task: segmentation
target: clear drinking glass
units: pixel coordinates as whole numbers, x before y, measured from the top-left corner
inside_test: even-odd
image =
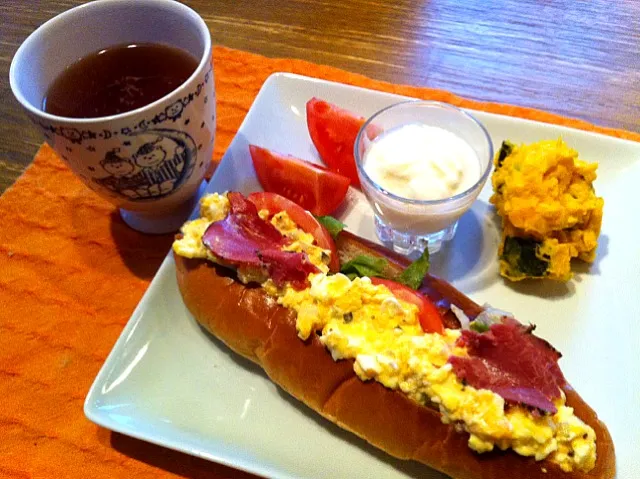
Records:
[[[407,255],[428,248],[431,254],[440,250],[443,243],[454,237],[459,218],[470,208],[485,184],[491,170],[493,151],[492,141],[487,131],[481,123],[471,115],[460,109],[441,102],[416,100],[399,103],[381,110],[368,119],[359,132],[354,147],[354,154],[362,189],[374,211],[376,232],[381,241],[398,252]],[[378,136],[403,125],[416,123],[437,127],[454,133],[469,144],[478,159],[480,175],[476,183],[465,191],[447,198],[435,200],[419,200],[404,198],[388,191],[372,180],[365,170],[366,153]]]

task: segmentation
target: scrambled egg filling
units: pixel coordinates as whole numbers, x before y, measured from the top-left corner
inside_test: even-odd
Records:
[[[444,422],[469,433],[468,446],[479,453],[491,451],[496,447],[503,450],[510,448],[519,454],[541,460],[546,458],[556,463],[565,471],[579,470],[588,471],[594,467],[596,458],[595,435],[593,429],[577,418],[563,397],[556,402],[558,412],[553,415],[533,415],[528,409],[518,406],[507,406],[500,396],[488,390],[479,390],[464,384],[456,377],[448,360],[451,355],[466,356],[466,349],[455,346],[461,331],[446,329],[444,335],[424,333],[418,321],[416,306],[398,299],[383,285],[374,286],[369,278],[350,279],[342,274],[329,275],[327,265],[330,253],[314,245],[312,236],[299,229],[286,213],[278,213],[270,221],[284,235],[293,240],[285,249],[307,253],[311,261],[321,269],[321,273],[309,275],[310,287],[299,291],[289,286],[277,288],[270,279],[261,284],[268,293],[276,298],[280,304],[297,312],[296,329],[301,340],[306,340],[315,332],[335,360],[352,359],[354,371],[362,381],[375,380],[389,388],[400,391],[418,403],[439,408]],[[203,198],[201,205],[201,217],[184,225],[181,239],[174,242],[174,253],[188,257],[216,260],[202,244],[202,235],[211,222],[223,219],[230,209],[226,196],[214,194]],[[260,217],[268,218],[267,211],[259,211]]]
[[[594,261],[601,227],[604,201],[595,195],[593,183],[596,178],[597,163],[586,163],[578,158],[578,153],[566,145],[562,139],[537,142],[527,145],[514,145],[505,141],[494,160],[495,169],[492,178],[494,192],[491,199],[502,219],[503,231],[499,253],[501,260],[501,275],[517,281],[529,277],[567,280],[572,277],[570,263],[573,257],[589,262]]]
[[[230,209],[230,205],[226,195],[222,195],[215,193],[203,196],[200,201],[200,217],[194,220],[186,222],[181,228],[182,238],[174,241],[173,246],[174,253],[187,258],[195,258],[208,259],[217,263],[217,259],[204,245],[202,239],[205,232],[211,223],[222,220],[228,215]]]
[[[312,263],[325,273],[329,271],[328,264],[330,260],[329,252],[313,244],[315,239],[312,234],[305,232],[297,227],[296,223],[291,219],[287,213],[283,211],[276,214],[271,218],[271,222],[281,234],[293,241],[288,245],[281,248],[285,251],[299,252],[306,253],[309,260]],[[258,213],[263,219],[268,218],[269,212],[266,210],[262,210]]]

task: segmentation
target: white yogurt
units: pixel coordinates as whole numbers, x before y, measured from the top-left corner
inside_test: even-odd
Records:
[[[389,130],[374,140],[365,153],[363,160],[364,169],[372,180],[386,190],[400,197],[415,200],[435,200],[449,198],[465,191],[474,185],[481,176],[480,163],[476,153],[468,143],[453,132],[441,128],[418,123],[411,123]]]

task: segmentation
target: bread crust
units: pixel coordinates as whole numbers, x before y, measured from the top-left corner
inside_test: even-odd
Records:
[[[234,351],[261,366],[273,382],[323,416],[339,426],[354,433],[375,446],[400,459],[413,459],[458,479],[492,479],[502,477],[513,479],[607,479],[615,477],[615,455],[612,441],[607,429],[594,412],[570,386],[566,386],[567,404],[574,408],[576,415],[595,429],[597,440],[597,459],[595,468],[588,473],[576,471],[565,473],[554,463],[526,458],[511,451],[477,454],[467,446],[468,434],[456,432],[454,426],[443,424],[436,409],[419,405],[400,392],[389,389],[374,381],[363,382],[354,373],[352,360],[334,361],[315,333],[306,342],[299,339],[296,332],[294,312],[281,306],[261,288],[247,286],[235,280],[232,273],[205,260],[189,259],[175,255],[178,284],[186,306],[200,324]],[[449,327],[459,327],[457,320],[450,312],[449,305],[453,302],[472,318],[482,310],[478,305],[443,280],[428,275],[421,290],[439,305]],[[383,256],[389,260],[387,275],[395,276],[408,264],[408,260],[373,243],[344,232],[339,235],[337,246],[342,262],[361,254],[374,254]]]

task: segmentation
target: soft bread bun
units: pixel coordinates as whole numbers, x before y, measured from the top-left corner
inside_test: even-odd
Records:
[[[574,408],[577,416],[594,428],[597,439],[597,460],[595,468],[587,474],[577,471],[565,473],[554,463],[527,458],[510,451],[478,454],[467,446],[468,434],[456,432],[453,426],[443,424],[436,409],[419,405],[401,393],[387,388],[374,381],[363,382],[354,374],[352,361],[334,361],[315,334],[306,342],[299,339],[296,332],[294,312],[281,306],[260,287],[247,286],[236,280],[232,272],[204,260],[185,258],[175,254],[178,284],[186,306],[200,324],[234,351],[261,366],[273,382],[329,420],[397,458],[416,460],[458,479],[492,479],[506,477],[510,479],[562,479],[613,478],[615,474],[615,459],[612,441],[606,428],[593,411],[570,387],[566,386],[567,404]],[[343,231],[339,236],[337,244],[342,263],[362,253],[383,256],[389,260],[389,274],[397,274],[408,262],[405,258]],[[425,280],[423,291],[442,307],[453,302],[472,318],[481,308],[446,282],[431,276]],[[457,322],[455,317],[445,321]]]

